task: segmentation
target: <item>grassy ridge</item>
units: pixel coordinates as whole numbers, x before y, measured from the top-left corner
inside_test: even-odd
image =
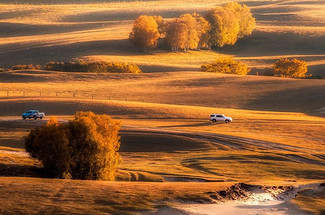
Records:
[[[103,74],[69,73],[42,71],[17,71],[13,72],[4,72],[0,73],[0,97],[6,97],[8,92],[10,97],[20,97],[24,96],[38,98],[53,97],[85,99],[101,99],[106,100],[110,99],[119,100],[140,101],[152,103],[157,103],[226,108],[295,112],[301,112],[320,115],[325,104],[325,84],[324,80],[302,80],[272,77],[254,76],[223,75],[198,72],[178,72],[143,74]],[[6,114],[12,115],[21,113],[22,109],[15,112],[8,106]],[[5,105],[10,103],[3,101]],[[63,106],[59,109],[63,111]],[[73,114],[70,110],[69,114]]]

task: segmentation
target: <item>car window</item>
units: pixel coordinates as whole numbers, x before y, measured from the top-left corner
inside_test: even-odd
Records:
[[[215,115],[211,115],[211,117],[215,117]]]
[[[221,115],[217,115],[217,117],[224,117]]]

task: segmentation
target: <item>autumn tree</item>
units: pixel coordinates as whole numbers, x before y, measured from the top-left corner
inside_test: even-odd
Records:
[[[249,8],[245,5],[241,5],[237,3],[231,2],[222,7],[216,8],[211,10],[207,13],[206,18],[211,24],[210,37],[211,35],[210,43],[215,46],[222,47],[226,45],[234,45],[237,41],[237,39],[251,34],[256,25],[255,20]]]
[[[159,24],[158,26],[157,21],[160,21],[159,17],[155,17],[151,16],[141,15],[134,22],[132,31],[129,36],[129,40],[136,45],[145,48],[156,47],[158,42],[158,38],[160,37],[159,28]]]
[[[251,12],[249,8],[245,5],[240,5],[239,3],[233,2],[229,2],[231,3],[226,4],[225,8],[229,8],[228,9],[233,11],[237,18],[239,22],[239,27],[238,38],[242,38],[243,37],[251,34],[256,25],[255,18],[253,17]]]
[[[307,67],[307,63],[304,61],[300,60],[293,58],[295,59],[281,59],[277,61],[276,62],[273,66],[273,71],[274,75],[278,76],[285,77],[302,78],[305,77],[308,70]]]
[[[202,71],[207,72],[217,73],[234,74],[245,75],[250,71],[247,66],[246,64],[239,62],[235,61],[233,58],[229,57],[219,57],[221,58],[217,58],[215,62],[208,64],[202,65],[201,67]]]
[[[210,36],[209,32],[211,28],[210,23],[202,16],[198,13],[193,13],[192,15],[196,20],[195,26],[200,38],[199,41],[197,49],[206,48],[210,48],[209,44]]]
[[[106,115],[97,115],[91,112],[77,112],[74,119],[66,123],[59,123],[56,119],[52,119],[45,125],[31,130],[25,140],[25,149],[31,156],[38,159],[43,163],[44,167],[48,172],[50,176],[58,178],[68,178],[94,180],[94,179],[105,180],[113,180],[115,175],[120,158],[118,151],[120,145],[118,133],[120,124]]]
[[[232,10],[228,8],[224,7],[220,8],[216,8],[211,10],[207,13],[206,18],[209,22],[211,24],[210,37],[210,41],[211,45],[215,46],[222,47],[226,45],[234,45],[236,42],[238,37],[239,29],[239,22],[238,18]]]
[[[168,28],[166,34],[167,41],[173,51],[177,51],[182,48],[184,51],[188,51],[190,49],[196,49],[202,47],[206,47],[208,38],[208,31],[210,26],[208,22],[200,15],[196,13],[192,14],[185,14],[180,16],[180,17],[173,20],[169,23]]]

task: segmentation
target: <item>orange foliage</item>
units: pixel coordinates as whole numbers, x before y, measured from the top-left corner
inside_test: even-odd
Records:
[[[301,61],[294,58],[295,59],[281,59],[276,62],[273,66],[273,69],[274,75],[284,77],[302,78],[306,77],[306,74],[308,70],[307,68],[307,64],[305,61]]]
[[[161,17],[155,17],[151,16],[141,15],[134,22],[132,31],[129,36],[129,40],[136,45],[142,47],[147,48],[152,47],[156,47],[158,42],[158,38],[160,37],[159,29],[159,27],[157,23],[158,20],[159,23],[163,21]]]
[[[120,145],[118,133],[120,127],[119,123],[113,120],[107,115],[97,115],[91,112],[76,112],[75,119],[66,123],[59,123],[57,119],[51,118],[47,124],[38,128],[31,130],[29,134],[25,139],[25,147],[32,157],[39,159],[52,177],[66,178],[83,179],[94,180],[92,179],[109,180],[113,180],[117,170],[117,166],[120,161],[120,157],[117,151]]]

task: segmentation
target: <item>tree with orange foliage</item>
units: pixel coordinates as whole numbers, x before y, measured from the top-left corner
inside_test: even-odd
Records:
[[[155,17],[151,16],[141,15],[134,22],[132,31],[129,36],[129,40],[134,44],[141,47],[145,48],[156,47],[160,36],[159,30],[159,26],[156,21],[162,22],[162,21],[161,17]]]
[[[120,161],[120,157],[117,151],[120,145],[118,133],[120,126],[119,122],[114,121],[108,115],[97,115],[91,112],[76,112],[75,119],[65,123],[59,123],[56,119],[52,119],[45,125],[31,130],[25,140],[25,149],[31,156],[38,159],[43,163],[44,167],[48,172],[50,176],[58,178],[67,178],[92,180],[96,179],[103,180],[114,180],[117,166]]]
[[[193,14],[185,14],[180,16],[179,18],[175,19],[169,23],[167,32],[166,33],[167,42],[171,47],[172,51],[177,51],[180,49],[187,51],[191,49],[196,49],[202,47],[206,47],[208,38],[207,34],[209,29],[209,23],[200,15],[195,13]]]

